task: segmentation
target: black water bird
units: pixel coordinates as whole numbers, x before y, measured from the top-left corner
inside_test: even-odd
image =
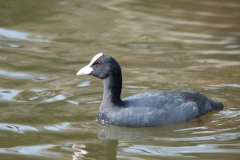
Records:
[[[214,101],[205,97],[204,95],[194,92],[175,92],[155,91],[136,94],[121,100],[122,79],[121,68],[117,61],[113,57],[100,53],[95,55],[89,64],[78,71],[76,75],[91,75],[99,78],[103,80],[104,89],[103,93],[103,97],[99,111],[98,116],[98,120],[103,122],[121,126],[142,127],[157,126],[185,122],[198,117],[207,113],[213,110],[222,110],[224,106],[220,103]]]

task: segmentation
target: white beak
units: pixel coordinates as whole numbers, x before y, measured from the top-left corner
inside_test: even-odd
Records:
[[[96,60],[100,58],[102,55],[103,57],[103,53],[97,53],[99,54],[95,55],[89,64],[81,69],[77,72],[77,75],[88,75],[94,70],[89,66],[92,66]]]
[[[77,72],[77,75],[88,75],[94,70],[88,65],[84,67]]]

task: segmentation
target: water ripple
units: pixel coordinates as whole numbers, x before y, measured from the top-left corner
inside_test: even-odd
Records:
[[[70,91],[66,90],[62,91],[63,90],[50,90],[35,88],[27,90],[22,90],[10,89],[0,88],[0,101],[19,101],[23,102],[30,101],[40,101],[50,103],[48,102],[53,102],[57,101],[66,100],[67,98],[72,96],[72,94]],[[76,103],[78,102],[71,101],[67,101],[70,103]]]
[[[44,37],[38,34],[31,34],[26,32],[16,31],[18,30],[13,30],[2,28],[0,28],[0,36],[10,39],[16,39],[29,41],[42,42],[51,42],[48,40],[41,39]]]
[[[240,84],[217,84],[213,85],[208,85],[211,87],[231,87],[240,88]]]
[[[21,90],[10,89],[6,89],[0,88],[0,100],[8,101],[12,101],[16,95],[17,96],[21,91]]]
[[[0,123],[0,130],[10,131],[12,132],[23,133],[27,131],[38,131],[38,129],[33,127],[24,125],[16,124]]]
[[[29,79],[33,77],[33,76],[27,73],[22,72],[18,72],[10,71],[0,70],[0,76],[8,77],[12,78],[23,79]]]
[[[47,157],[52,156],[50,157],[60,155],[49,150],[52,148],[56,146],[57,145],[47,144],[42,144],[44,145],[27,146],[20,146],[8,148],[0,148],[0,153],[9,154],[14,154],[27,155],[44,156],[44,157],[47,156]]]
[[[133,145],[126,148],[120,148],[121,151],[127,153],[133,153],[136,155],[155,156],[178,156],[191,157],[195,157],[197,156],[192,156],[188,154],[205,153],[229,153],[240,154],[239,149],[237,149],[240,145],[240,144],[198,144],[200,145],[192,146],[180,146],[176,147],[166,146],[155,146],[137,145]],[[227,147],[236,147],[236,149],[228,149]],[[226,147],[226,148],[222,148],[222,147]]]
[[[66,122],[63,122],[65,123],[51,125],[42,127],[47,130],[54,131],[60,131],[69,129],[69,127],[70,123]]]
[[[76,86],[79,87],[83,87],[90,86],[90,81],[85,81],[80,83]]]

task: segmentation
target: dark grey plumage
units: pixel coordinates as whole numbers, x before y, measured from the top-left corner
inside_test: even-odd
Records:
[[[166,92],[156,91],[137,94],[126,98],[122,100],[120,98],[122,86],[122,80],[121,69],[118,63],[115,59],[108,55],[101,55],[93,64],[89,66],[91,70],[90,74],[103,80],[104,88],[103,99],[99,110],[98,119],[101,121],[115,125],[124,126],[140,127],[153,126],[157,126],[185,122],[198,117],[207,113],[213,110],[219,110],[223,109],[223,105],[205,97],[204,95],[194,92]]]

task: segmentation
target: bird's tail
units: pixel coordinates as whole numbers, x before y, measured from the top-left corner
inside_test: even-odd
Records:
[[[212,105],[212,109],[215,110],[222,110],[224,107],[222,103],[219,103],[212,100],[210,100],[210,101]]]

